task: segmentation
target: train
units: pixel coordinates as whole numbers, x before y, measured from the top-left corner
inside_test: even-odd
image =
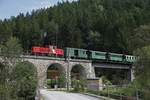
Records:
[[[115,53],[106,52],[96,51],[84,49],[75,48],[67,47],[63,49],[57,48],[56,46],[42,47],[37,46],[33,46],[32,49],[32,54],[40,55],[55,56],[59,57],[68,58],[68,57],[72,59],[79,59],[94,60],[92,61],[96,60],[105,61],[117,62],[121,62],[134,63],[136,61],[136,57],[132,55],[128,55]]]
[[[48,46],[44,47],[38,46],[33,46],[31,52],[32,50],[32,54],[39,55],[43,55],[52,56],[56,56],[54,55],[59,56],[64,56],[64,50],[56,47],[57,46]]]

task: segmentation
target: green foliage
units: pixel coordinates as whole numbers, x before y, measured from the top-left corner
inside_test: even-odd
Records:
[[[136,78],[135,78],[138,84],[138,87],[144,91],[144,94],[145,100],[149,100],[150,98],[150,96],[147,94],[150,93],[150,77],[149,79],[150,73],[150,66],[149,68],[150,64],[150,46],[145,46],[147,47],[144,47],[135,51],[135,55],[138,57],[137,61],[134,66],[135,66],[135,74]]]
[[[9,99],[13,100],[14,96],[15,98],[16,96],[13,91],[13,87],[14,88],[12,85],[12,84],[14,80],[11,80],[12,73],[13,73],[12,71],[14,67],[14,66],[20,59],[16,57],[19,57],[21,55],[22,51],[21,45],[19,43],[18,39],[14,37],[10,37],[8,40],[1,44],[0,45],[0,53],[2,56],[1,55],[0,68],[0,98],[3,100],[11,100]]]
[[[108,85],[112,85],[112,83],[104,76],[101,77],[102,79],[103,84]]]
[[[122,88],[121,93],[122,93],[128,96],[136,96],[136,92],[138,91],[139,87],[139,85],[137,81],[135,80],[131,82],[126,88]]]
[[[54,85],[56,85],[56,80],[54,79],[48,79],[47,82],[48,88],[54,88]]]
[[[130,45],[129,45],[132,50],[135,50],[142,47],[150,45],[150,24],[146,25],[142,25],[134,30],[131,36],[129,41],[130,43]]]
[[[4,64],[0,63],[0,83],[3,84],[5,83],[6,75],[8,74],[5,72],[9,70],[6,70],[6,69]]]
[[[65,74],[61,74],[59,78],[58,77],[58,82],[60,86],[60,88],[65,87],[66,79]]]
[[[82,79],[78,80],[72,80],[72,85],[74,93],[75,92],[84,92],[86,88],[86,80]]]
[[[99,45],[102,45],[101,34],[97,32],[90,31],[89,35],[87,39],[89,42],[88,43],[88,47],[91,48],[95,49],[99,47]]]
[[[45,43],[53,45],[58,45],[58,47],[67,47],[65,46],[84,48],[93,49],[103,51],[108,51],[122,53],[132,53],[134,49],[140,48],[144,46],[148,46],[150,42],[150,25],[149,27],[150,19],[150,13],[149,0],[81,0],[71,3],[67,2],[59,3],[55,6],[45,9],[40,9],[32,12],[31,14],[27,13],[26,15],[20,14],[16,17],[12,17],[9,19],[2,21],[0,19],[0,42],[3,46],[0,46],[2,54],[5,54],[4,58],[5,64],[13,63],[11,64],[15,66],[16,60],[15,56],[19,56],[22,51],[21,46],[19,43],[18,38],[23,46],[23,50],[30,50],[32,45],[42,45]],[[137,53],[140,57],[136,65],[136,78],[139,84],[138,88],[142,88],[148,90],[150,86],[149,73],[149,47],[137,50]],[[5,68],[6,76],[9,77],[10,71],[10,66],[6,65]],[[47,32],[47,38],[44,38],[44,32]],[[108,84],[112,83],[108,81],[104,82]],[[13,36],[17,37],[18,39],[11,37]],[[26,79],[21,79],[26,82]],[[22,75],[17,77],[23,77]],[[5,76],[4,80],[7,78]],[[145,93],[146,95],[149,91]]]
[[[20,62],[22,63],[18,63],[13,70],[13,75],[12,79],[14,80],[14,90],[18,97],[18,98],[22,98],[24,100],[33,100],[35,96],[36,92],[37,84],[37,76],[36,69],[33,64],[32,64],[28,62]]]
[[[59,88],[64,88],[66,83],[66,79],[65,74],[61,74],[56,81],[56,79],[47,79],[47,84],[49,88],[51,88],[55,86],[53,85],[58,85]]]
[[[6,84],[1,84],[0,82],[0,99],[3,100],[16,100],[11,97],[16,96],[11,93],[12,89],[12,85],[11,87],[10,85],[5,83]]]
[[[20,44],[18,39],[14,37],[10,37],[4,44],[0,44],[0,54],[3,55],[2,58],[5,63],[5,64],[9,64],[6,66],[10,66],[11,64],[11,66],[15,65],[18,60],[19,62],[19,58],[23,51],[21,44]]]
[[[139,48],[136,52],[137,57],[138,55],[138,59],[136,63],[135,64],[135,72],[136,78],[140,83],[140,84],[146,88],[150,87],[150,83],[149,85],[150,81],[149,77],[150,73],[150,67],[149,69],[150,61],[150,46],[146,46],[148,47],[144,47],[140,49]],[[144,77],[144,81],[143,79]]]
[[[8,78],[8,74],[7,71],[9,70],[6,70],[5,65],[1,63],[0,64],[0,98],[3,100],[9,100],[10,96],[9,91],[10,93],[9,89],[10,91],[9,87],[10,88],[8,84],[7,83],[6,79]]]
[[[22,53],[22,48],[20,43],[19,45],[19,40],[15,37],[11,37],[3,44],[5,45],[1,45],[1,53],[4,54],[12,54],[17,55]]]
[[[50,86],[51,86],[52,80],[50,79],[47,80],[47,85]]]
[[[135,46],[138,47],[143,45],[142,40],[140,45],[135,45],[139,39],[135,39],[141,35],[146,32],[141,31],[141,26],[149,25],[147,24],[150,23],[149,0],[122,0],[124,1],[116,0],[81,0],[71,3],[67,2],[59,3],[55,6],[45,9],[40,9],[32,12],[31,14],[27,13],[26,15],[21,13],[16,17],[12,17],[9,19],[0,22],[0,42],[4,42],[11,36],[15,36],[20,39],[24,49],[27,50],[31,49],[31,45],[43,45],[43,42],[53,45],[57,45],[59,47],[65,47],[69,46],[72,47],[86,48],[98,50],[103,51],[108,51],[122,53],[131,53],[135,48],[130,48]],[[47,38],[43,37],[44,32],[47,32]],[[148,41],[145,43],[144,44],[148,44]],[[147,33],[143,35],[148,35]],[[131,43],[132,42],[133,46],[131,44]]]

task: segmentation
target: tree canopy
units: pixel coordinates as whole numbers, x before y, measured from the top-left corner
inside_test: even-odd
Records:
[[[8,41],[3,42],[5,43],[0,44],[0,53],[1,57],[0,64],[0,98],[3,100],[11,100],[9,99],[13,100],[12,97],[12,96],[16,96],[12,93],[12,83],[13,79],[12,81],[11,78],[13,71],[12,71],[16,63],[19,62],[19,58],[22,52],[22,50],[21,43],[20,45],[18,39],[14,37],[11,37],[6,40]]]
[[[149,79],[150,73],[150,66],[149,68],[150,64],[150,46],[147,46],[136,50],[135,54],[138,58],[135,64],[135,74],[136,78],[134,79],[138,82],[136,82],[137,88],[138,88],[142,90],[144,90],[144,100],[149,100],[150,98],[149,93],[150,95],[150,77]]]
[[[37,84],[37,74],[36,67],[32,64],[28,62],[20,62],[22,63],[18,63],[13,70],[13,73],[12,80],[15,82],[12,84],[14,89],[14,95],[16,92],[17,98],[17,100],[19,99],[20,100],[34,100],[36,94]]]
[[[6,19],[0,22],[0,42],[2,43],[7,40],[10,36],[16,36],[21,42],[23,46],[24,50],[30,50],[32,45],[40,45],[47,44],[56,45],[63,48],[68,46],[82,48],[98,50],[103,51],[107,51],[121,53],[132,53],[133,49],[130,48],[130,39],[136,39],[132,37],[135,33],[134,31],[142,25],[146,25],[150,23],[150,0],[93,0],[81,0],[71,3],[67,2],[59,3],[52,7],[45,9],[33,10],[31,14],[28,13],[24,14],[20,13],[17,17],[11,17],[10,19]],[[45,31],[47,33],[46,38],[44,35]]]

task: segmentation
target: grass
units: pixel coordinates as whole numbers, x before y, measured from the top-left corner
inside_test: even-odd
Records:
[[[129,89],[126,87],[127,88],[123,87],[109,87],[105,88],[103,90],[99,91],[97,91],[87,90],[87,93],[95,94],[96,95],[108,97],[116,99],[129,99],[130,100],[130,99],[134,100],[135,99],[135,95],[129,95],[128,91],[129,92],[133,92],[132,93],[135,91]]]

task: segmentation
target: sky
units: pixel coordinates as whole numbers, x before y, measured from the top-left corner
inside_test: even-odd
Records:
[[[34,9],[46,8],[55,5],[53,4],[57,4],[57,2],[61,2],[62,0],[4,0],[0,0],[0,19],[9,18],[12,16],[16,16],[20,13],[23,13],[30,12]],[[73,1],[78,1],[76,0],[68,0],[68,1],[72,2]],[[63,0],[63,1],[67,1],[65,0]]]

